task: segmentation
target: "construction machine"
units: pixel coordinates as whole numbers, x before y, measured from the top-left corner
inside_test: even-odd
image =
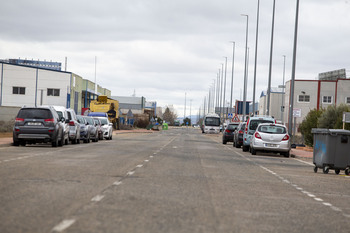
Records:
[[[110,122],[114,123],[113,124],[114,129],[119,129],[119,102],[116,100],[109,98],[105,95],[101,95],[95,100],[91,101],[90,106],[90,111],[93,112],[98,112],[107,113]]]

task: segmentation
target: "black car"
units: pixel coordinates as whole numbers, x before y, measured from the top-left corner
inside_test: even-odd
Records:
[[[13,145],[18,146],[20,145],[25,146],[26,144],[45,143],[49,142],[52,143],[52,147],[63,146],[64,140],[64,132],[63,123],[65,120],[64,118],[60,118],[56,111],[51,107],[24,107],[19,110],[16,118],[15,123],[13,130]]]
[[[237,128],[239,124],[240,123],[232,123],[228,124],[223,133],[223,135],[222,140],[223,144],[227,144],[227,142],[233,142],[233,134],[234,132]]]
[[[233,146],[237,148],[240,148],[243,144],[243,134],[245,129],[246,123],[247,122],[241,122],[238,127],[236,131],[234,133]]]

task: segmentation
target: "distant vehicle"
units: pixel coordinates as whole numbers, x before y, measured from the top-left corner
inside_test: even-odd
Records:
[[[103,138],[107,139],[108,140],[112,140],[113,129],[112,124],[113,123],[110,123],[107,117],[98,117],[98,119],[99,119],[101,123],[101,127],[103,134]]]
[[[235,130],[233,138],[233,146],[237,148],[240,148],[242,146],[243,142],[243,134],[245,129],[246,123],[247,122],[241,122],[236,130]]]
[[[69,122],[69,140],[74,144],[80,143],[80,125],[77,120],[77,116],[74,110],[69,108],[67,110],[67,114]]]
[[[275,123],[275,119],[273,117],[269,116],[253,116],[248,119],[246,125],[243,136],[243,141],[242,150],[244,151],[248,151],[250,146],[250,140],[255,131],[259,124],[264,123]]]
[[[53,107],[22,107],[19,111],[16,117],[14,126],[13,131],[13,145],[16,146],[30,144],[51,142],[52,147],[63,146],[64,140],[64,126],[63,122],[65,121],[64,117],[59,118],[59,116]]]
[[[90,142],[90,133],[89,126],[88,126],[86,121],[84,117],[80,115],[77,115],[77,120],[80,125],[80,140],[83,140],[85,144]]]
[[[179,120],[175,120],[174,122],[174,126],[180,126],[180,121]]]
[[[240,123],[229,123],[225,129],[223,133],[222,142],[223,144],[227,144],[227,142],[233,142],[233,138],[234,132],[237,128],[239,124]]]
[[[93,112],[98,112],[107,113],[109,120],[113,125],[114,129],[119,129],[120,124],[119,115],[119,110],[118,112],[119,106],[119,102],[116,100],[109,98],[105,95],[102,95],[98,96],[97,100],[92,100],[90,104],[90,111]]]
[[[218,115],[214,113],[209,113],[211,114],[208,114],[204,117],[202,125],[202,133],[219,133],[220,131],[220,119],[219,115]]]
[[[56,111],[61,119],[62,117],[66,120],[62,121],[62,122],[64,126],[64,141],[65,145],[68,145],[69,139],[69,121],[70,123],[68,116],[67,109],[65,107],[61,106],[52,106]]]
[[[96,124],[93,118],[88,116],[83,116],[86,122],[87,127],[88,127],[90,138],[93,142],[98,142],[98,130],[96,126]]]
[[[98,138],[99,140],[103,140],[103,136],[102,125],[99,119],[100,118],[94,117],[93,117],[95,124],[96,127],[98,132]]]
[[[291,145],[290,147],[290,138],[287,131],[287,128],[283,125],[271,123],[263,123],[258,126],[250,141],[250,151],[252,155],[256,155],[257,151],[272,152],[278,152],[285,157],[289,157]]]

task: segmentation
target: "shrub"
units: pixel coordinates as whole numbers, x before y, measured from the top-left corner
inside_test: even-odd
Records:
[[[311,133],[311,129],[313,128],[317,128],[318,122],[319,119],[324,110],[322,108],[321,110],[313,109],[307,115],[303,121],[300,125],[299,128],[304,138],[305,142],[305,144],[312,147],[313,145],[313,134]]]

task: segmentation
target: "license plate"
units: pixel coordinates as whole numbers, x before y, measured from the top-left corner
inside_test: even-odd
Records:
[[[265,146],[266,147],[277,147],[277,145],[275,144],[270,144],[266,143]]]
[[[28,122],[28,125],[31,126],[38,126],[42,124],[39,122]]]

